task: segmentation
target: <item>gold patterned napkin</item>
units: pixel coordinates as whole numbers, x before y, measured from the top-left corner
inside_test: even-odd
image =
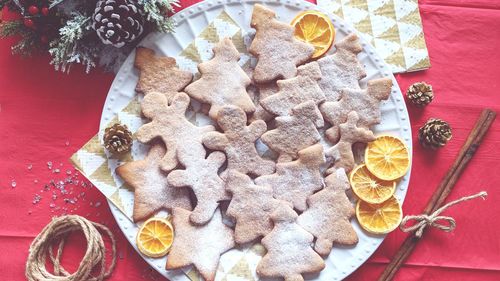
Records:
[[[377,53],[390,65],[394,73],[408,72],[426,69],[430,67],[430,62],[424,36],[418,5],[418,0],[317,0],[317,4],[324,9],[337,15],[349,23],[361,33],[364,38],[368,41],[377,49]]]

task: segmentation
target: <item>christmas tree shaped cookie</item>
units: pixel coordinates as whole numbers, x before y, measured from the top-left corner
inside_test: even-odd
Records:
[[[262,236],[266,235],[272,230],[273,226],[270,216],[279,203],[279,201],[273,198],[273,191],[271,187],[255,185],[251,179],[246,175],[240,173],[235,170],[229,170],[226,179],[226,189],[232,194],[232,198],[227,210],[227,215],[235,219],[236,223],[235,230],[235,241],[239,244],[250,242]]]
[[[366,89],[361,90],[347,89],[342,90],[340,100],[333,102],[326,102],[321,105],[321,110],[325,119],[333,126],[326,131],[326,136],[330,141],[335,142],[338,140],[339,134],[339,124],[344,123],[347,119],[347,115],[352,111],[356,111],[358,114],[359,120],[357,125],[362,128],[368,129],[373,125],[380,123],[381,119],[380,104],[382,100],[387,100],[390,94],[392,85],[392,80],[389,78],[373,79],[369,81]]]
[[[336,51],[334,54],[326,56],[318,60],[317,61],[321,69],[323,75],[321,80],[319,82],[320,87],[324,92],[327,101],[337,101],[340,97],[341,90],[345,88],[354,89],[360,89],[359,81],[366,76],[365,70],[357,58],[357,54],[363,50],[359,43],[357,35],[353,34],[349,35],[339,42],[335,44]]]
[[[189,85],[185,90],[188,95],[202,103],[210,104],[209,116],[213,119],[217,118],[218,111],[225,105],[232,105],[240,107],[245,113],[251,113],[256,110],[252,100],[246,91],[246,87],[250,84],[251,80],[239,65],[240,54],[229,38],[224,38],[213,48],[214,56],[211,60],[199,64],[198,68],[201,75],[201,78]]]
[[[323,120],[321,114],[317,108],[315,101],[308,101],[293,108],[290,116],[280,116],[275,118],[276,128],[263,134],[261,139],[268,147],[280,154],[278,161],[281,162],[290,161],[297,158],[297,153],[301,150],[316,143],[321,139],[316,127],[323,127]]]
[[[324,261],[311,247],[314,237],[296,223],[297,215],[289,205],[282,203],[273,213],[271,217],[274,223],[274,227],[272,231],[262,239],[261,243],[266,248],[267,252],[257,266],[257,272],[259,276],[269,278],[283,278],[287,281],[304,281],[302,274],[320,272],[325,266]]]
[[[134,197],[133,218],[134,222],[140,221],[149,217],[161,209],[165,209],[170,210],[175,207],[180,207],[191,211],[191,203],[189,197],[189,191],[175,188],[169,185],[167,181],[167,174],[160,170],[160,162],[166,152],[163,144],[159,143],[152,146],[145,159],[126,163],[116,168],[116,173],[129,185],[134,189]]]
[[[317,144],[304,149],[298,152],[298,159],[292,162],[278,163],[276,167],[276,172],[271,175],[261,176],[255,180],[256,184],[264,186],[270,186],[273,190],[273,196],[278,199],[286,201],[293,204],[294,208],[302,212],[307,208],[306,198],[324,186],[323,177],[319,167],[325,163],[325,158],[323,152],[323,148],[321,144]]]
[[[140,71],[139,80],[136,87],[136,91],[146,95],[152,92],[157,92],[165,94],[170,102],[175,95],[182,90],[192,81],[193,77],[192,73],[178,69],[176,66],[176,59],[169,57],[164,57],[156,56],[153,50],[141,47],[137,47],[134,65]]]
[[[317,238],[314,249],[321,255],[325,256],[329,254],[332,248],[334,243],[345,245],[355,245],[358,241],[358,237],[349,220],[355,215],[354,209],[345,192],[351,187],[344,169],[337,169],[325,179],[326,187],[322,190],[310,196],[307,201],[309,208],[298,217],[297,223]]]
[[[193,225],[190,221],[191,212],[180,208],[173,208],[173,224],[175,231],[175,237],[167,259],[166,269],[176,269],[191,265],[195,267],[206,281],[214,281],[220,257],[225,252],[234,247],[233,230],[224,224],[222,220],[222,216],[219,210],[216,211],[212,219],[207,223],[203,225]]]
[[[186,142],[185,145],[177,148],[177,155],[180,162],[187,169],[183,170],[173,170],[168,176],[168,180],[169,184],[175,187],[183,187],[187,186],[192,189],[197,199],[197,204],[190,216],[191,221],[196,224],[203,224],[209,221],[219,204],[219,201],[229,199],[229,197],[226,193],[224,183],[218,174],[218,170],[222,166],[226,159],[224,153],[216,151],[211,153],[205,160],[206,152],[202,145],[196,142]]]
[[[333,157],[335,162],[333,168],[327,169],[327,174],[333,173],[336,169],[343,168],[346,172],[350,172],[355,167],[355,162],[352,147],[353,143],[364,143],[372,141],[376,138],[371,131],[367,129],[358,127],[357,124],[359,119],[358,115],[354,110],[348,114],[347,121],[344,123],[339,125],[340,139],[335,145],[326,151],[326,155]]]
[[[314,101],[317,106],[319,104],[325,100],[325,96],[322,91],[317,82],[322,76],[319,66],[317,62],[312,62],[306,65],[298,67],[298,72],[297,76],[289,79],[276,81],[280,90],[275,94],[261,100],[260,103],[266,111],[278,116],[289,115],[292,108],[304,102],[310,101]]]
[[[146,143],[156,138],[160,138],[166,144],[167,152],[161,161],[161,169],[165,171],[169,171],[175,168],[178,163],[176,152],[178,147],[185,145],[187,141],[193,141],[201,145],[202,135],[207,132],[216,130],[213,126],[198,127],[188,121],[185,116],[185,113],[190,101],[189,97],[184,93],[179,93],[174,96],[170,105],[168,105],[168,101],[165,95],[156,93],[146,95],[141,105],[142,111],[145,116],[153,121],[140,127],[136,133],[137,139],[141,142]]]
[[[257,83],[263,83],[282,78],[287,79],[296,76],[297,72],[297,66],[302,64],[311,58],[314,51],[314,47],[295,38],[294,35],[294,28],[288,24],[280,22],[276,19],[276,14],[271,10],[259,4],[255,3],[251,21],[251,27],[255,28],[256,33],[249,50],[251,54],[257,57],[258,61],[254,71],[253,78]]]
[[[227,170],[234,169],[244,174],[249,174],[258,176],[273,173],[275,169],[275,163],[269,160],[265,160],[260,157],[256,150],[255,143],[263,133],[267,130],[267,126],[265,122],[261,120],[257,120],[251,123],[247,127],[247,117],[244,111],[238,107],[232,106],[225,106],[218,112],[217,122],[225,133],[215,132],[209,132],[203,138],[203,144],[210,149],[216,150],[225,151],[228,159]]]

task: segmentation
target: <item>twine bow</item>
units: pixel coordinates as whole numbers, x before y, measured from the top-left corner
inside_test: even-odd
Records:
[[[484,190],[474,195],[463,197],[457,200],[448,203],[429,215],[425,214],[417,215],[408,215],[404,217],[399,227],[404,232],[415,232],[415,235],[418,239],[422,236],[424,229],[428,226],[434,227],[444,231],[449,232],[453,231],[456,227],[456,222],[452,217],[446,216],[440,216],[441,213],[450,207],[459,203],[470,200],[480,197],[484,200],[486,198],[487,194]],[[410,226],[406,226],[407,223],[412,220],[416,221],[416,224]]]

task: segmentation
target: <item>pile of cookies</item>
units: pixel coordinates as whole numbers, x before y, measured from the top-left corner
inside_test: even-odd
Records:
[[[295,39],[293,26],[278,21],[273,11],[256,3],[250,25],[257,31],[248,51],[257,59],[249,74],[238,65],[240,55],[230,39],[223,39],[215,46],[213,59],[198,65],[200,78],[193,82],[193,75],[176,67],[175,58],[155,56],[154,51],[144,48],[137,48],[135,65],[141,75],[136,90],[145,95],[141,105],[143,115],[150,120],[138,130],[135,136],[140,142],[150,144],[150,151],[144,160],[126,163],[115,170],[135,191],[133,219],[139,221],[149,218],[162,208],[171,212],[175,236],[168,258],[166,268],[171,270],[193,264],[206,280],[214,280],[220,255],[238,244],[261,241],[267,252],[256,269],[260,277],[280,277],[286,280],[303,280],[302,274],[322,271],[325,265],[323,258],[330,254],[333,244],[354,245],[359,241],[350,221],[355,211],[345,192],[350,186],[346,175],[354,168],[353,144],[370,142],[375,138],[369,127],[380,122],[380,102],[389,98],[392,85],[391,79],[385,78],[368,81],[366,89],[361,89],[359,81],[367,75],[356,56],[362,49],[355,34],[351,34],[335,44],[335,52],[313,61],[314,46]],[[193,99],[205,105],[206,113],[216,123],[200,127],[188,121],[185,114]],[[225,214],[235,222],[233,226],[226,225],[222,218],[221,201],[230,201]],[[263,157],[255,147],[260,139],[275,155]],[[330,144],[321,143],[323,133]]]

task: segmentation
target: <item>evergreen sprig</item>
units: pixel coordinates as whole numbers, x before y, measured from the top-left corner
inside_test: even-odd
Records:
[[[52,56],[51,64],[55,66],[56,70],[60,70],[64,72],[69,72],[70,68],[73,63],[79,63],[85,65],[87,73],[91,68],[96,66],[95,62],[96,54],[91,48],[84,48],[82,42],[79,42],[84,36],[91,18],[87,16],[78,13],[74,13],[72,18],[67,21],[65,26],[59,29],[60,37],[51,42],[49,52]]]
[[[174,27],[174,22],[170,18],[165,16],[166,14],[174,11],[174,6],[179,6],[177,0],[138,0],[138,4],[142,6],[144,11],[146,15],[146,20],[155,24],[157,30],[161,32],[171,32]]]

